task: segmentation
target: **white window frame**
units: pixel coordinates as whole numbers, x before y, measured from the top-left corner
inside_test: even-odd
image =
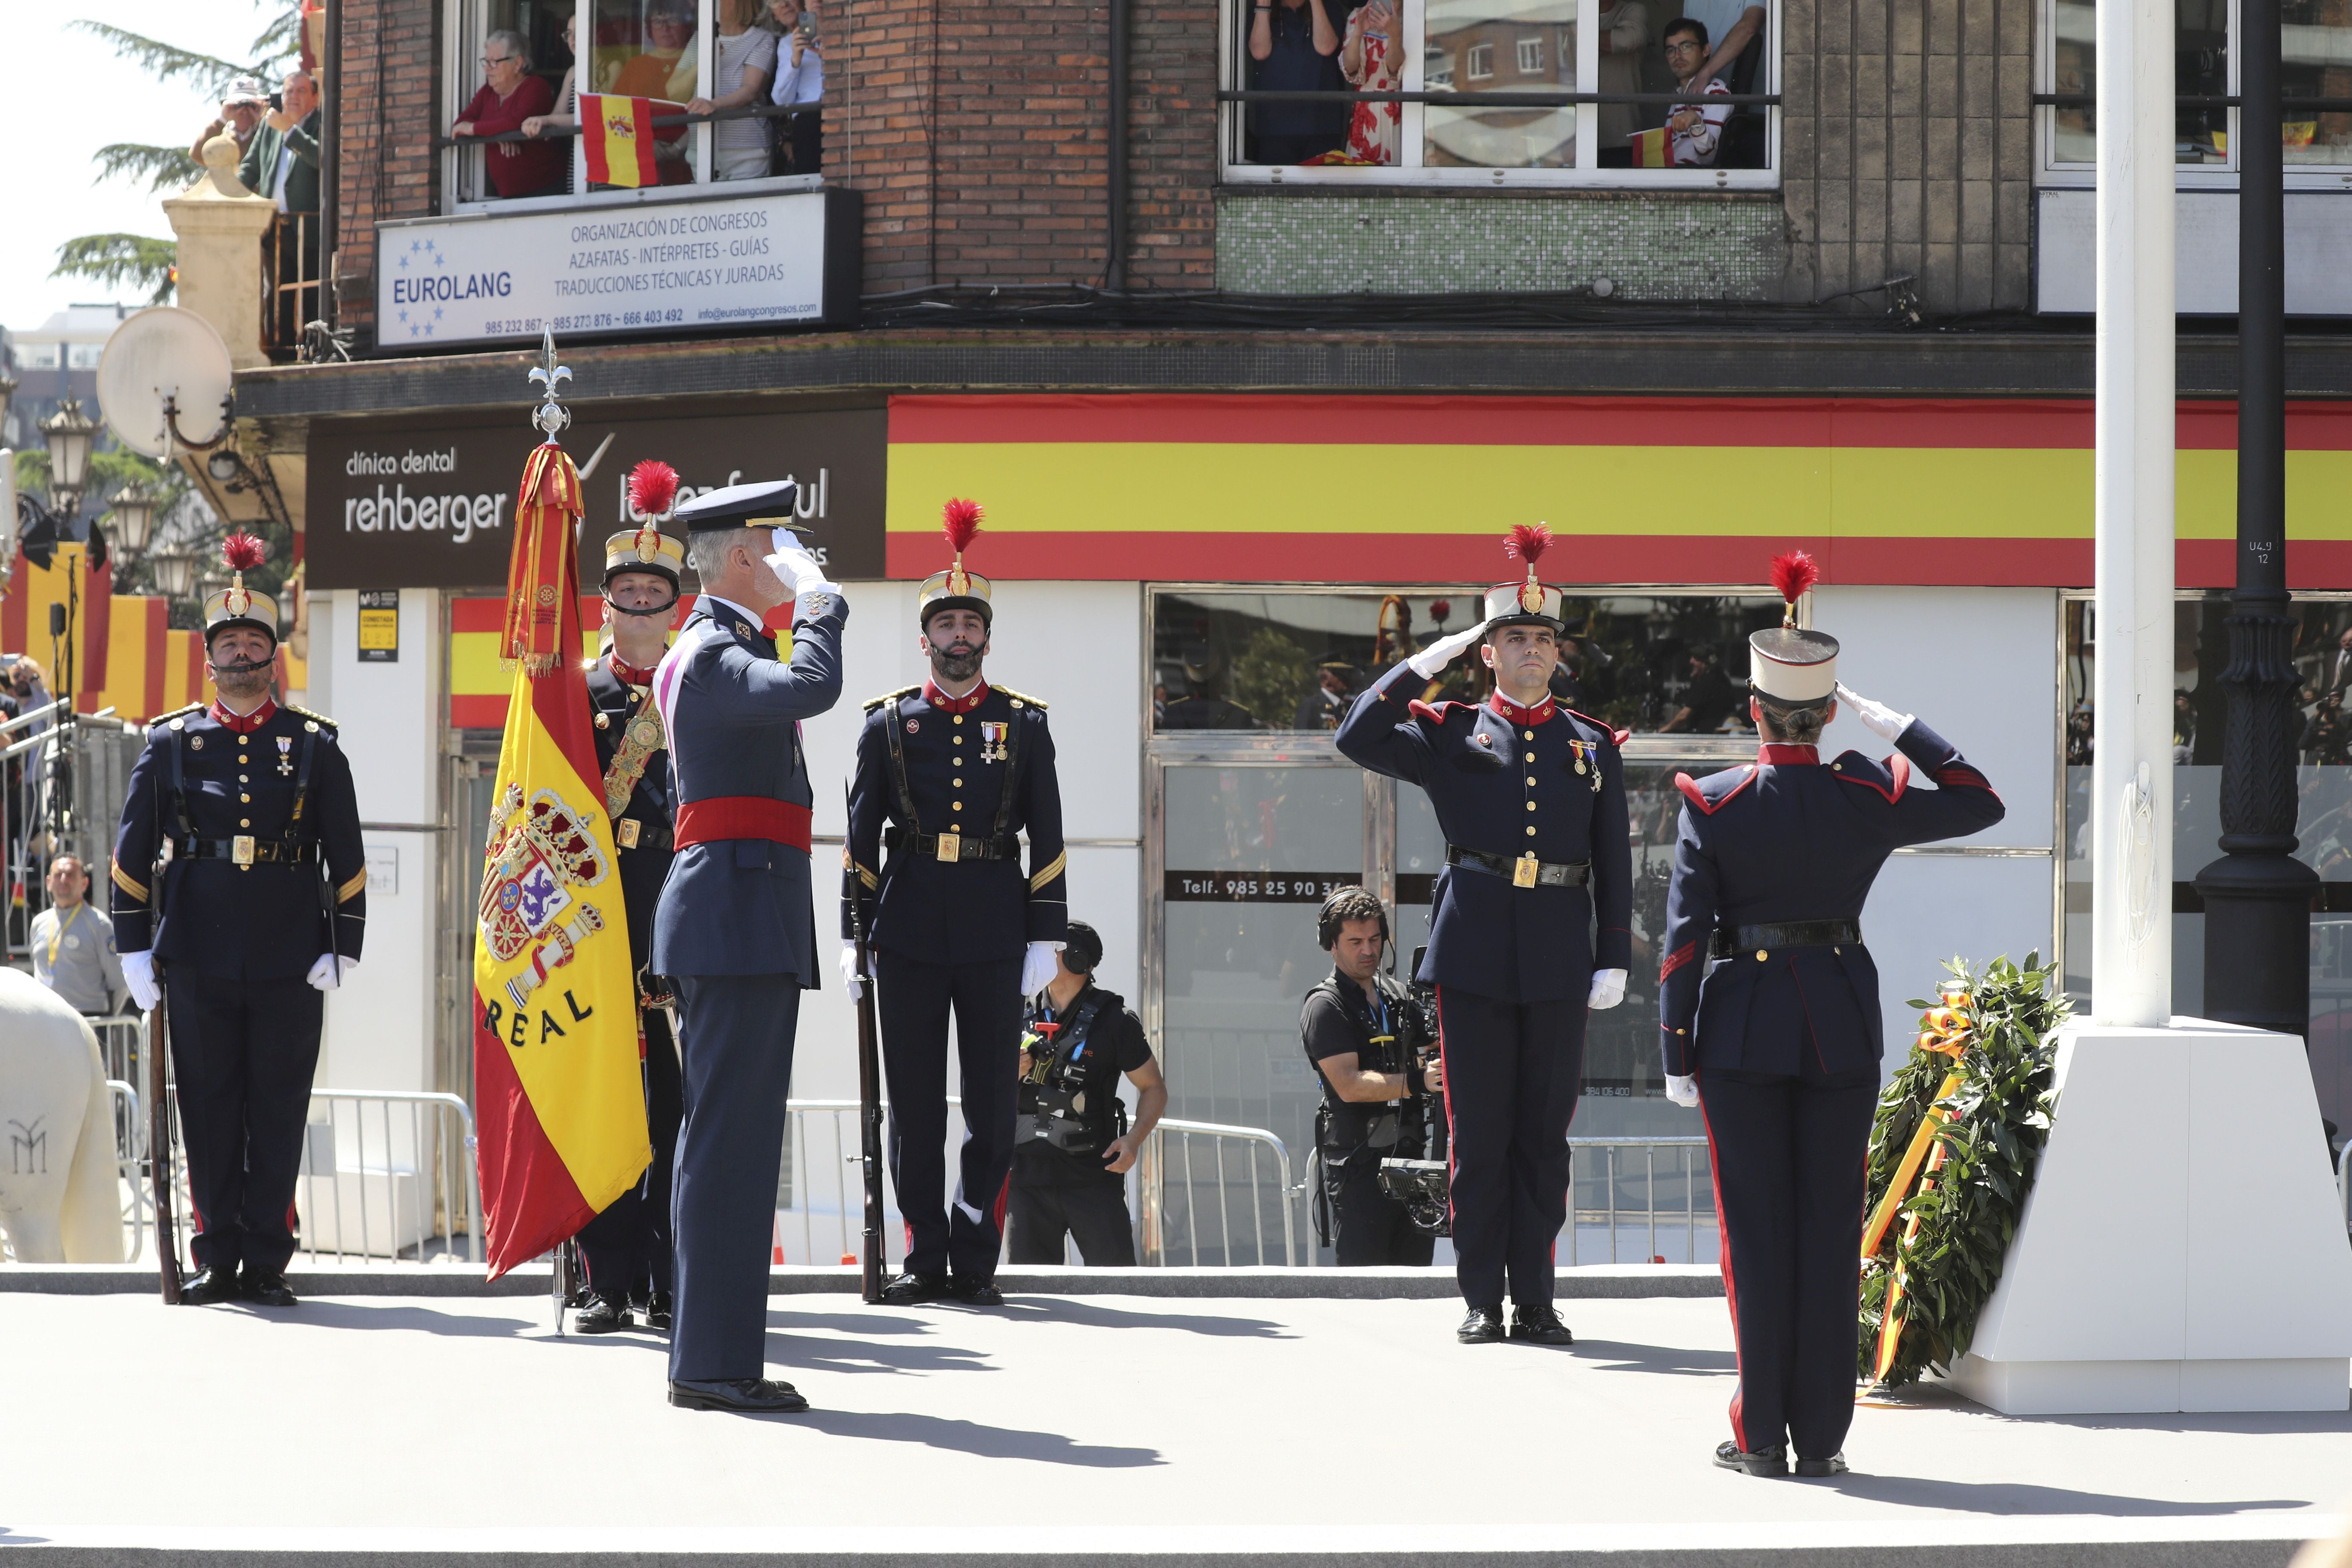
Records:
[[[1433,167],[1421,164],[1424,142],[1424,105],[1408,102],[1402,106],[1399,164],[1376,167],[1305,167],[1243,163],[1245,104],[1220,103],[1219,135],[1221,181],[1230,186],[1412,186],[1454,188],[1603,188],[1648,190],[1779,190],[1782,177],[1782,107],[1765,106],[1766,168],[1750,170],[1601,168],[1597,163],[1599,104],[1577,104],[1576,165],[1566,169]],[[1253,0],[1219,0],[1219,85],[1222,91],[1238,90],[1245,86],[1245,40]],[[1443,90],[1424,83],[1425,9],[1419,0],[1401,0],[1405,14],[1403,91]],[[1597,84],[1599,78],[1598,18],[1604,0],[1576,0],[1576,76],[1579,83]],[[1779,0],[1761,0],[1767,6],[1764,64],[1757,91],[1772,94],[1782,91],[1782,20]]]
[[[482,147],[445,149],[439,170],[442,214],[487,216],[701,200],[821,188],[823,174],[776,176],[721,182],[712,181],[711,124],[691,126],[693,184],[588,192],[584,137],[570,136],[571,193],[509,199],[461,196],[461,163],[488,155]],[[478,57],[488,26],[488,0],[444,0],[446,110],[433,134],[442,138],[481,83]],[[698,0],[698,83],[714,82],[718,0]],[[583,41],[583,57],[589,47],[595,0],[574,0],[574,37]]]
[[[2096,170],[2091,163],[2059,162],[2056,156],[2056,106],[2042,104],[2035,106],[2034,142],[2036,186],[2053,189],[2095,189]],[[2232,107],[2225,111],[2231,152],[2227,163],[2176,165],[2177,190],[2235,192],[2239,184],[2240,110]],[[2056,92],[2056,0],[2036,0],[2035,92]],[[2352,161],[2343,165],[2285,165],[2284,188],[2290,191],[2352,190]],[[2228,0],[2226,22],[2228,43],[2225,94],[2235,97],[2240,93],[2242,18],[2239,0]]]
[[[1521,36],[1516,41],[1516,68],[1518,75],[1541,75],[1544,70],[1546,51],[1541,35]]]

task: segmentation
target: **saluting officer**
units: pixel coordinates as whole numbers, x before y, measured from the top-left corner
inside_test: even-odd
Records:
[[[1526,578],[1487,591],[1484,623],[1439,640],[1389,672],[1358,700],[1336,736],[1339,751],[1368,769],[1422,785],[1448,843],[1419,978],[1437,985],[1441,1060],[1450,1121],[1452,1226],[1459,1284],[1468,1309],[1457,1336],[1469,1344],[1503,1340],[1506,1286],[1516,1308],[1508,1337],[1553,1345],[1573,1342],[1554,1308],[1553,1247],[1566,1217],[1570,1171],[1566,1137],[1580,1091],[1588,1011],[1621,1002],[1630,957],[1631,850],[1618,732],[1558,705],[1548,688],[1560,654],[1561,595],[1538,582],[1535,563],[1551,541],[1546,526],[1517,526],[1505,548],[1526,566]],[[1474,641],[1496,681],[1486,704],[1424,703],[1411,698]]]
[[[196,1271],[182,1296],[194,1305],[244,1299],[267,1307],[296,1304],[283,1273],[295,1247],[289,1225],[327,992],[355,969],[364,931],[366,869],[352,773],[331,719],[272,700],[270,688],[278,633],[274,599],[245,588],[242,573],[262,563],[262,543],[239,531],[225,542],[232,584],[205,599],[205,640],[216,700],[159,716],[130,779],[111,868],[113,923],[126,982],[142,1011],[167,1000],[170,1046],[188,1166]]]
[[[1003,1302],[992,1281],[1001,1247],[996,1205],[1012,1165],[1024,1001],[1053,979],[1066,924],[1066,861],[1055,753],[1043,703],[982,679],[993,619],[989,580],[965,569],[962,557],[982,516],[977,502],[950,500],[945,520],[955,563],[926,579],[918,593],[919,645],[932,668],[929,680],[869,700],[858,746],[845,852],[842,970],[855,995],[861,984],[852,937],[854,903],[866,913],[890,1115],[888,1155],[892,1180],[909,1233],[905,1273],[885,1289],[884,1300],[904,1306],[952,1297],[972,1306]],[[965,1132],[952,1215],[944,1207],[945,1065],[950,1012],[953,1009]],[[1026,830],[1029,870],[1022,869],[1019,836]]]
[[[1790,607],[1783,625],[1751,636],[1748,710],[1760,732],[1757,762],[1696,781],[1677,774],[1683,805],[1669,901],[1660,1000],[1667,1093],[1678,1104],[1701,1106],[1710,1143],[1721,1231],[1722,1271],[1738,1346],[1739,1387],[1729,1409],[1733,1436],[1716,1449],[1716,1464],[1756,1475],[1785,1475],[1793,1441],[1799,1476],[1831,1476],[1846,1470],[1841,1447],[1853,1417],[1865,1155],[1880,1081],[1883,1026],[1875,970],[1858,921],[1878,868],[1897,847],[1976,832],[2000,820],[2005,810],[1982,774],[1922,722],[1861,698],[1837,682],[1835,638],[1793,626],[1795,603],[1816,576],[1808,556],[1775,559],[1773,574]],[[1881,763],[1850,751],[1823,767],[1815,746],[1840,700],[1899,753]]]
[[[591,1300],[575,1317],[578,1331],[593,1334],[625,1330],[633,1308],[647,1329],[670,1327],[673,1268],[669,1205],[682,1093],[678,1051],[650,971],[654,911],[674,858],[670,773],[660,714],[652,700],[653,675],[667,648],[667,631],[679,600],[683,547],[656,525],[675,494],[676,474],[666,465],[646,462],[630,477],[631,500],[648,519],[639,530],[614,533],[606,540],[603,593],[613,646],[586,673],[596,748],[613,830],[640,1012],[641,1068],[653,1153],[640,1184],[614,1201],[577,1234]]]
[[[793,532],[796,486],[791,481],[724,487],[677,507],[677,521],[688,531],[702,596],[655,674],[654,693],[670,752],[676,857],[655,910],[652,968],[674,982],[683,1011],[683,1111],[672,1198],[675,1280],[669,1401],[677,1406],[769,1413],[806,1409],[793,1385],[763,1377],[770,1242],[801,993],[819,984],[809,852],[812,796],[799,721],[829,710],[840,694],[839,637],[848,611],[839,589]],[[761,624],[766,612],[789,599],[794,604],[791,659],[783,661]]]

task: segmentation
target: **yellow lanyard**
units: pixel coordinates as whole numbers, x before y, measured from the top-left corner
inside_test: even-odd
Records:
[[[60,943],[73,921],[79,914],[85,906],[79,902],[71,907],[71,912],[58,923],[48,942],[47,957],[53,972],[58,962]]]

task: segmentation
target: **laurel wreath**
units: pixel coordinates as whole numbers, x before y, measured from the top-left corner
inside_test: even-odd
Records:
[[[2021,967],[2003,956],[1977,970],[1957,958],[1944,965],[1954,976],[1940,1005],[1913,999],[1930,1030],[1881,1094],[1868,1157],[1866,1213],[1875,1211],[1948,1074],[1960,1072],[1963,1080],[1946,1105],[1951,1118],[1936,1136],[1946,1149],[1942,1167],[1913,1188],[1874,1254],[1863,1259],[1858,1363],[1860,1378],[1870,1381],[1877,1363],[1885,1302],[1899,1267],[1902,1277],[1902,1322],[1894,1357],[1880,1385],[1893,1389],[1917,1381],[1927,1370],[1947,1371],[1968,1351],[1979,1313],[2000,1277],[2050,1128],[2055,1035],[2072,1005],[2059,991],[2057,970],[2030,952]],[[1929,1048],[1935,1016],[1927,1009],[1954,1005],[1970,1038],[1958,1059]]]

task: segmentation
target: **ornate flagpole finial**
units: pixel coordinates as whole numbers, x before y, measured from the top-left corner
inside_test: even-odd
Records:
[[[572,378],[572,371],[559,363],[551,328],[544,328],[541,365],[530,370],[528,379],[542,385],[546,398],[534,416],[533,422],[551,440],[572,422],[572,413],[560,403],[560,384]]]

